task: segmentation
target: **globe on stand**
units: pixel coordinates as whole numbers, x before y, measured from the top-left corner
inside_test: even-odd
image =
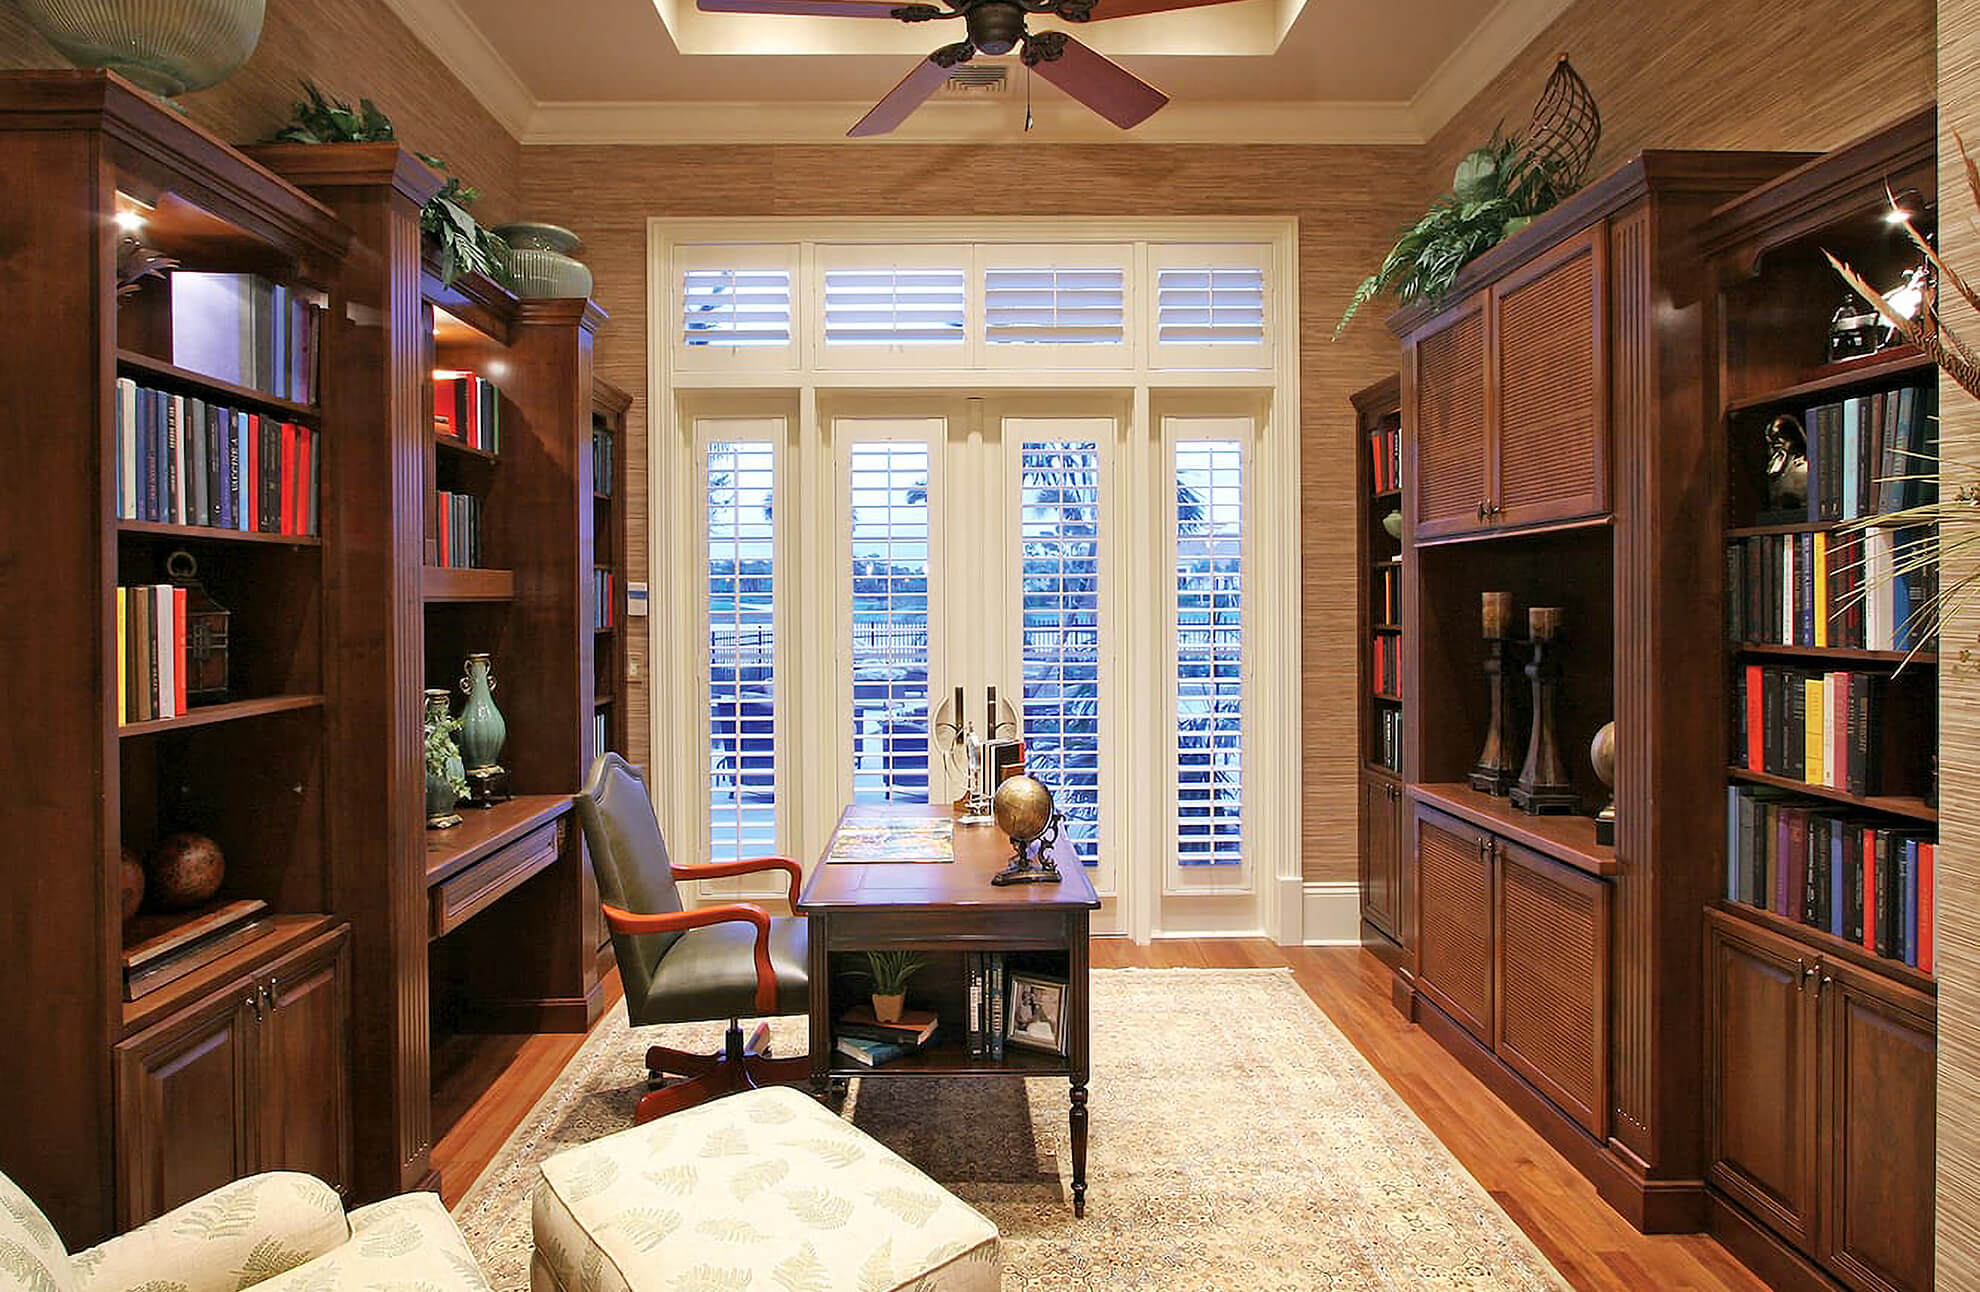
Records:
[[[993,816],[998,826],[1011,839],[1015,852],[1012,862],[992,879],[993,885],[1002,886],[1025,883],[1059,883],[1062,879],[1050,854],[1056,842],[1062,818],[1055,812],[1053,794],[1043,783],[1030,776],[1014,776],[1001,783],[993,799]]]

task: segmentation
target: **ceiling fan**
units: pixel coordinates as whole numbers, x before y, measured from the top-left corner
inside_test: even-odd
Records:
[[[1028,33],[1025,20],[1031,15],[1050,15],[1071,24],[1227,3],[1231,0],[945,0],[940,4],[886,0],[697,0],[698,9],[711,12],[886,18],[909,23],[962,18],[968,37],[936,49],[847,132],[853,138],[891,132],[943,85],[954,67],[979,55],[1002,56],[1022,46],[1021,61],[1075,99],[1123,130],[1139,124],[1168,102],[1168,96],[1063,32]]]

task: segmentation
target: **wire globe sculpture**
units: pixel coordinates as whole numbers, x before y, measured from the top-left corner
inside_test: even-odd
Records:
[[[1585,178],[1595,156],[1601,135],[1601,116],[1591,91],[1572,66],[1567,54],[1563,52],[1536,103],[1525,141],[1529,157],[1549,176],[1557,194],[1563,196],[1576,190]]]

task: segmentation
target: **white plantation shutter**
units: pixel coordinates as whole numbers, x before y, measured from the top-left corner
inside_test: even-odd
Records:
[[[1125,334],[1125,274],[1118,268],[989,268],[984,275],[985,340],[992,345],[1072,345],[1121,344]]]
[[[713,860],[737,859],[777,852],[776,678],[775,443],[768,439],[721,438],[707,442],[703,485],[706,502],[706,599],[710,782],[710,855]]]
[[[802,317],[797,278],[798,247],[793,244],[699,244],[675,246],[672,253],[673,329],[672,362],[682,371],[755,370],[793,370],[799,365],[797,321]]]
[[[1185,871],[1243,866],[1243,812],[1244,442],[1237,440],[1205,439],[1176,441],[1173,451],[1173,479],[1174,769],[1176,863]]]
[[[929,748],[930,582],[933,572],[930,508],[932,454],[927,440],[874,440],[850,445],[845,499],[849,548],[844,554],[851,595],[850,640],[853,800],[929,802]]]
[[[825,271],[825,340],[828,345],[962,345],[965,341],[965,277],[963,269],[872,268]]]
[[[1249,369],[1269,366],[1271,357],[1271,321],[1266,289],[1267,248],[1262,246],[1210,247],[1168,246],[1149,249],[1156,299],[1152,319],[1154,364],[1162,368]]]

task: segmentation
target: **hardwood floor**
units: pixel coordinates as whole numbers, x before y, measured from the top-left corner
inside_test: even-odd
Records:
[[[1764,1292],[1765,1286],[1708,1237],[1640,1235],[1603,1203],[1589,1184],[1443,1049],[1389,1006],[1389,971],[1371,955],[1354,948],[1281,948],[1262,940],[1180,940],[1138,945],[1119,939],[1095,939],[1091,955],[1094,968],[1135,967],[1250,968],[1291,967],[1299,984],[1576,1288],[1585,1292]],[[584,1040],[578,1036],[476,1036],[447,1038],[435,1051],[437,1125],[446,1128],[433,1150],[447,1204],[453,1206]],[[608,982],[610,1008],[618,1008],[617,974]]]

